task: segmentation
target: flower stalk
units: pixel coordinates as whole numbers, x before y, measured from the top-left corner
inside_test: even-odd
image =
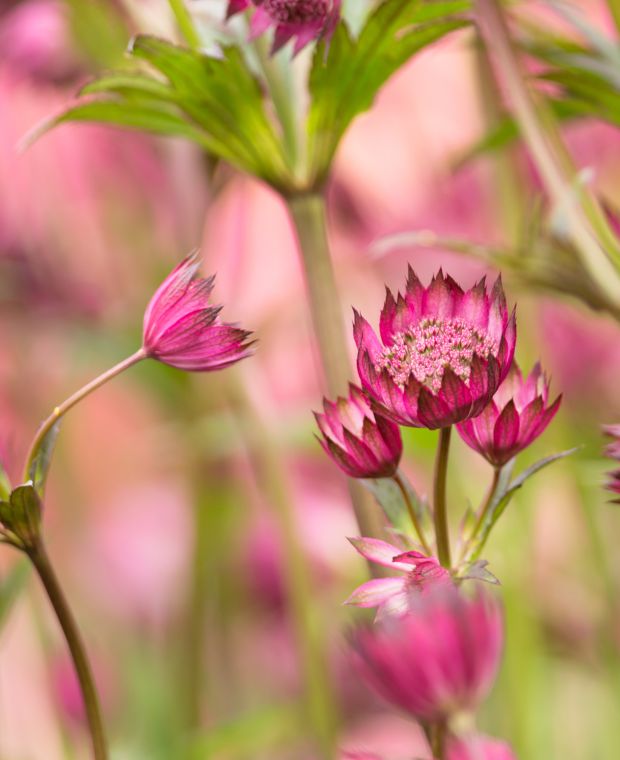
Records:
[[[491,483],[485,498],[480,508],[474,528],[465,548],[464,555],[464,559],[476,559],[481,552],[485,542],[476,545],[476,542],[486,520],[489,509],[493,502],[499,483],[501,472],[501,467],[497,466],[493,468],[493,475]],[[467,556],[471,553],[471,557]]]
[[[298,238],[302,264],[304,272],[312,320],[320,354],[325,386],[331,396],[343,395],[347,389],[350,376],[350,366],[339,295],[332,263],[327,235],[325,200],[322,194],[312,194],[295,195],[286,200]],[[381,535],[382,527],[378,511],[359,483],[350,479],[349,489],[356,518],[362,535],[373,536]]]
[[[84,705],[91,738],[94,760],[108,760],[108,752],[98,696],[92,672],[78,626],[68,604],[61,586],[48,556],[42,540],[40,538],[26,551],[43,585],[64,634],[75,668],[79,683]]]
[[[442,566],[449,569],[451,565],[451,558],[447,511],[446,492],[447,468],[452,427],[440,428],[438,446],[436,456],[433,487],[434,499],[434,520],[437,548],[437,556]]]
[[[423,549],[428,556],[432,556],[433,553],[426,539],[421,525],[412,503],[409,493],[403,481],[398,472],[393,477],[394,482],[398,487],[401,493],[413,527]]]

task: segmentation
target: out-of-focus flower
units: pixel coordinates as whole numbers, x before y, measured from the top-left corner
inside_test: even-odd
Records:
[[[620,462],[620,424],[603,425],[603,432],[614,440],[605,447],[605,455]],[[614,503],[620,503],[620,468],[607,473],[609,480],[604,487],[617,495],[612,501]]]
[[[449,744],[447,754],[447,760],[516,760],[515,756],[508,744],[504,742],[482,735],[474,735],[464,739],[452,740]]]
[[[541,435],[555,415],[561,402],[561,395],[548,407],[549,383],[538,362],[534,367],[528,377],[524,380],[518,365],[514,362],[505,381],[499,387],[492,400],[477,418],[466,420],[457,426],[461,438],[473,449],[479,453],[489,462],[496,467],[502,466]]]
[[[388,617],[381,624],[360,629],[355,636],[354,642],[359,670],[384,698],[418,719],[430,721],[443,720],[456,713],[475,709],[488,693],[496,674],[503,642],[503,624],[500,608],[491,596],[479,590],[473,598],[466,597],[456,589],[443,587],[432,594],[417,596],[412,602],[412,611],[405,615]]]
[[[340,16],[341,0],[229,0],[227,15],[229,17],[250,7],[256,6],[251,21],[251,37],[257,37],[273,26],[275,30],[272,52],[276,52],[290,40],[295,38],[294,51],[295,55],[313,40],[331,36]]]
[[[347,475],[356,478],[381,478],[390,477],[395,474],[402,454],[402,441],[398,425],[391,421],[373,412],[369,400],[361,389],[351,383],[348,398],[339,397],[335,403],[323,399],[324,414],[314,413],[323,438],[318,440],[326,452]]]
[[[388,614],[397,614],[406,612],[409,607],[412,595],[436,590],[439,584],[447,584],[451,582],[449,572],[433,557],[429,557],[417,551],[402,552],[399,548],[379,539],[362,537],[348,539],[354,547],[365,559],[380,565],[398,570],[406,574],[399,577],[374,579],[366,582],[357,588],[346,601],[345,604],[368,608],[378,607],[377,620]]]
[[[398,294],[397,298],[388,290],[380,321],[381,342],[367,321],[355,311],[354,335],[358,350],[357,365],[363,388],[369,393],[379,411],[400,424],[433,429],[446,427],[478,415],[490,401],[507,374],[513,359],[516,337],[515,313],[509,316],[500,277],[496,282],[491,293],[487,293],[484,277],[467,293],[449,276],[440,270],[426,289],[410,267],[405,295]]]
[[[209,298],[213,288],[214,276],[207,279],[197,276],[200,263],[196,255],[190,255],[175,268],[158,289],[147,306],[144,317],[143,350],[147,356],[180,369],[191,371],[211,371],[226,367],[248,356],[251,344],[246,341],[251,333],[230,324],[218,322],[218,316],[222,307],[209,305]]]
[[[377,754],[371,753],[363,751],[359,751],[347,752],[345,751],[342,755],[341,760],[382,760]]]

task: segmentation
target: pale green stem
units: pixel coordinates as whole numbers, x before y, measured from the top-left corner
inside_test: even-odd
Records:
[[[40,541],[34,546],[26,551],[35,568],[43,585],[63,632],[74,664],[80,687],[91,737],[94,760],[108,760],[107,742],[105,736],[98,697],[92,672],[81,637],[79,630],[42,542]]]
[[[438,559],[443,567],[451,569],[451,562],[450,543],[447,513],[446,488],[448,459],[451,433],[451,426],[439,430],[439,439],[435,464],[433,494],[434,492],[434,519]]]
[[[617,267],[610,261],[593,232],[604,233],[603,242],[608,246],[607,253],[613,256],[617,266],[620,261],[618,242],[613,235],[609,235],[599,204],[579,182],[550,114],[543,112],[541,116],[523,77],[520,67],[499,2],[495,0],[477,0],[476,4],[479,24],[489,50],[493,53],[511,102],[515,118],[540,174],[541,179],[553,203],[559,208],[564,208],[568,232],[576,249],[580,252],[584,266],[598,286],[612,301],[616,301],[620,287],[620,278]]]
[[[178,26],[185,40],[191,48],[199,49],[201,45],[201,39],[195,25],[192,17],[185,4],[184,0],[168,0],[171,9],[173,13]]]
[[[306,556],[299,542],[293,504],[287,479],[281,463],[281,453],[252,403],[242,382],[227,385],[233,406],[236,410],[245,429],[245,438],[249,444],[258,480],[268,502],[274,508],[281,535],[281,544],[285,562],[284,578],[302,666],[308,717],[322,760],[335,760],[338,730],[337,711],[329,680],[325,642],[319,622],[316,618],[313,602],[314,595],[309,581],[312,575]]]
[[[108,370],[81,388],[55,408],[51,414],[40,426],[30,447],[26,460],[24,475],[24,482],[29,479],[32,465],[40,447],[47,435],[56,423],[72,408],[91,393],[119,374],[140,361],[146,358],[146,352],[141,348],[132,355]]]
[[[415,532],[424,550],[428,556],[432,556],[433,554],[432,550],[427,542],[419,520],[412,503],[407,487],[398,473],[393,476],[393,479],[400,491],[404,501],[411,521]]]
[[[465,548],[463,559],[476,559],[483,549],[487,536],[483,540],[477,547],[475,544],[477,538],[484,524],[495,494],[499,480],[501,471],[501,467],[494,467],[493,476],[492,481],[485,498],[480,508],[474,528]],[[473,547],[476,552],[470,557],[467,556]]]
[[[617,35],[620,34],[620,4],[619,0],[607,0],[607,5],[611,16],[613,20]]]
[[[327,237],[325,201],[321,194],[305,194],[288,198],[288,205],[297,233],[312,319],[321,359],[325,385],[329,394],[333,397],[347,393],[351,372],[340,300],[335,278]],[[380,514],[372,500],[357,481],[350,480],[349,489],[358,524],[363,536],[380,536],[383,531]]]

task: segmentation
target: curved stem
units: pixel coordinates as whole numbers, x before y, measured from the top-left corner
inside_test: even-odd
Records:
[[[496,491],[500,476],[501,471],[501,467],[494,467],[493,478],[485,498],[481,505],[472,533],[466,545],[463,559],[467,558],[468,551],[472,548],[477,537],[484,524],[486,516]],[[476,555],[482,550],[484,543],[476,548]],[[475,560],[475,556],[471,558]]]
[[[424,550],[429,556],[433,555],[432,550],[427,542],[417,515],[414,508],[408,491],[398,472],[392,477],[398,487],[401,493],[414,529]]]
[[[327,236],[325,202],[321,194],[305,194],[286,199],[298,237],[302,264],[304,271],[312,320],[320,354],[325,385],[330,395],[335,396],[346,393],[351,373],[340,300],[334,273]],[[383,531],[380,515],[371,499],[358,482],[351,480],[348,486],[361,535],[378,537]]]
[[[43,544],[40,539],[27,553],[39,576],[62,629],[74,664],[82,695],[91,737],[94,760],[108,760],[107,744],[104,731],[98,697],[91,669],[79,630]]]
[[[435,463],[434,480],[434,519],[438,559],[443,567],[450,569],[451,565],[450,543],[447,516],[446,487],[447,468],[451,433],[451,426],[439,430],[439,439]]]
[[[80,401],[108,381],[133,365],[146,358],[145,350],[141,348],[136,352],[84,386],[55,408],[45,421],[41,424],[33,440],[28,453],[24,473],[25,482],[31,477],[30,470],[40,447],[47,435],[59,419],[63,417],[68,411]]]
[[[565,215],[569,233],[574,245],[580,253],[584,265],[600,289],[613,301],[617,300],[619,279],[620,253],[618,241],[608,232],[599,203],[586,188],[580,187],[575,169],[560,138],[552,116],[543,110],[539,112],[522,74],[517,56],[513,48],[507,24],[497,0],[477,0],[477,11],[479,24],[489,50],[494,54],[497,65],[502,74],[509,95],[516,120],[540,174],[541,179],[551,199],[556,206],[563,207],[574,197],[575,202]],[[608,251],[602,250],[601,241],[605,244]],[[597,240],[596,233],[602,238]]]

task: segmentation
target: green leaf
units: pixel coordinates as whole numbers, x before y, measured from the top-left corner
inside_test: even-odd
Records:
[[[498,585],[500,583],[496,576],[487,569],[489,562],[483,559],[479,559],[465,564],[459,568],[455,576],[457,578],[463,580],[476,580]]]
[[[11,531],[27,546],[31,546],[39,536],[42,514],[42,503],[39,496],[31,482],[15,488],[10,496],[9,504],[3,501],[0,505],[0,518],[3,524]]]
[[[364,479],[360,481],[373,495],[383,510],[389,522],[398,533],[411,536],[412,527],[408,509],[400,489],[393,478],[383,478],[379,479]],[[399,471],[399,476],[404,485],[417,518],[424,532],[432,522],[428,506],[417,494],[403,473]]]
[[[469,2],[461,0],[442,2],[415,0],[386,0],[370,15],[357,40],[353,39],[344,23],[339,24],[330,42],[321,44],[317,47],[310,76],[309,86],[312,100],[308,117],[309,160],[314,182],[319,183],[324,180],[341,138],[354,117],[371,107],[376,95],[385,82],[414,54],[452,31],[466,26],[466,21],[452,17],[470,8]]]
[[[51,463],[53,452],[60,428],[60,420],[58,420],[48,431],[41,441],[29,464],[28,471],[28,475],[37,493],[42,494],[44,490],[45,484]]]

